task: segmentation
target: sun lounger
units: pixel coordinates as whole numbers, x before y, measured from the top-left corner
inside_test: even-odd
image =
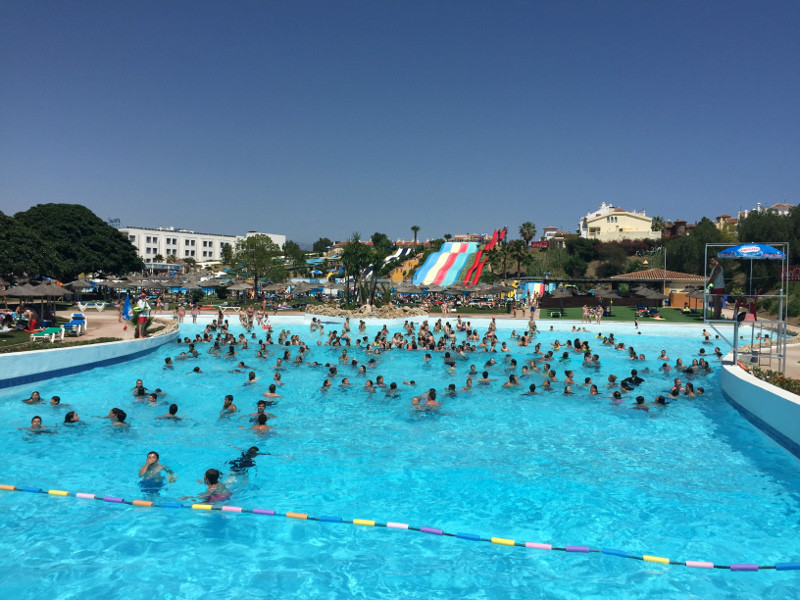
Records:
[[[80,308],[81,312],[85,312],[89,308],[93,308],[100,312],[104,310],[107,305],[105,302],[93,302],[85,303],[77,302],[79,308]]]
[[[79,336],[87,332],[87,321],[85,315],[82,313],[72,313],[70,321],[63,326],[66,333],[70,333]]]
[[[50,327],[39,332],[31,334],[31,342],[42,341],[48,341],[53,342],[57,339],[62,342],[64,338],[64,328],[60,327]]]

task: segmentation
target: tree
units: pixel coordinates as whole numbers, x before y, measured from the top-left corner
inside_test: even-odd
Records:
[[[413,242],[415,246],[417,243],[417,235],[420,229],[420,226],[416,225],[410,226],[414,236]]]
[[[525,241],[526,246],[528,246],[533,238],[536,236],[536,227],[534,223],[527,221],[520,225],[519,230],[519,234],[521,238]]]
[[[282,253],[280,248],[268,235],[258,234],[246,238],[237,242],[233,261],[234,265],[232,270],[237,274],[245,278],[252,278],[256,289],[261,278],[277,281],[285,279],[285,270],[280,261]]]
[[[18,220],[4,214],[0,211],[0,275],[8,277],[25,273],[32,274],[52,274],[51,269],[60,262],[60,258],[43,237],[34,229],[28,227]]]
[[[597,248],[600,243],[596,240],[592,240],[578,236],[573,235],[566,238],[565,242],[568,253],[587,263],[593,260],[597,257]]]
[[[652,218],[651,225],[651,231],[662,233],[665,229],[665,222],[663,216],[656,216]]]
[[[333,243],[330,239],[325,237],[321,237],[315,242],[312,247],[312,251],[316,253],[325,253],[329,247],[333,245]]]
[[[221,247],[221,261],[223,265],[229,266],[233,264],[234,251],[232,246],[228,243],[223,243]]]
[[[511,255],[510,249],[508,244],[502,243],[496,245],[493,249],[488,252],[488,259],[493,272],[499,275],[504,279],[507,277],[507,265]]]
[[[448,242],[452,239],[453,235],[450,233],[445,233],[443,237],[444,238],[446,242]]]
[[[164,256],[160,254],[156,254],[153,258],[153,261],[159,263],[163,263],[164,261]]]
[[[291,240],[287,240],[283,246],[284,255],[293,269],[302,272],[307,268],[306,255],[305,251],[295,242]]]
[[[705,247],[707,243],[718,243],[722,241],[722,235],[713,223],[708,219],[704,217],[695,227],[690,235],[671,239],[667,245],[667,251],[671,268],[680,272],[702,275],[705,262]]]
[[[364,272],[371,264],[372,252],[365,244],[361,243],[359,232],[354,232],[349,240],[345,245],[343,249],[342,262],[345,272],[345,276],[347,283],[346,296],[346,300],[349,304],[351,298],[350,293],[350,282],[354,284],[356,289],[355,296],[355,302],[364,297],[361,285]]]
[[[54,261],[46,260],[40,272],[65,280],[74,279],[79,273],[99,271],[115,274],[125,274],[132,271],[142,271],[145,266],[137,251],[124,234],[109,225],[84,206],[72,204],[45,204],[35,206],[14,216],[22,225],[37,232],[50,251],[42,254],[50,256],[53,251],[59,260]]]
[[[526,273],[527,266],[530,262],[530,254],[528,244],[525,240],[514,240],[509,243],[509,254],[511,259],[516,261],[516,272],[517,276],[525,275]]]

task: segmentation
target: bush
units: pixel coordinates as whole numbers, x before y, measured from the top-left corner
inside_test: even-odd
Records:
[[[775,386],[800,396],[800,380],[790,378],[785,376],[783,373],[770,370],[762,370],[757,367],[753,367],[750,371],[754,376]]]

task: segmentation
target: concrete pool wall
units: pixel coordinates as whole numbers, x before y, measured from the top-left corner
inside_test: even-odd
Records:
[[[724,365],[721,374],[721,388],[727,400],[746,418],[800,459],[800,397],[757,378],[736,365]]]
[[[136,359],[149,353],[166,344],[174,342],[178,335],[178,330],[146,339],[93,344],[83,346],[49,349],[0,355],[0,389],[8,388],[72,374],[98,367],[108,366]]]

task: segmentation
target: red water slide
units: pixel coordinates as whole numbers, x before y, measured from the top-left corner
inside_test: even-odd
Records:
[[[494,230],[492,238],[485,246],[485,248],[478,250],[475,261],[472,267],[467,272],[465,278],[465,285],[474,285],[478,282],[483,266],[486,262],[485,253],[494,248],[501,234],[500,230]],[[473,276],[477,273],[476,277]]]

